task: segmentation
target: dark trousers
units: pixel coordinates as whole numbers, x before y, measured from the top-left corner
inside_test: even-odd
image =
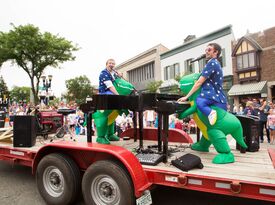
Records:
[[[116,125],[116,129],[117,135],[119,138],[120,136],[123,131],[120,126]]]
[[[266,129],[266,133],[268,141],[269,143],[270,141],[270,136],[269,129],[267,127],[267,122],[265,121],[260,121],[259,124],[260,122],[259,126],[259,130],[260,128],[259,133],[260,138],[263,142],[264,138],[262,137],[264,136],[263,132],[264,128]]]

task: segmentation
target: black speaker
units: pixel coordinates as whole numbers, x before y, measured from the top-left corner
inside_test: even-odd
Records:
[[[244,140],[248,147],[246,151],[237,144],[236,148],[242,152],[248,151],[250,152],[254,152],[258,151],[260,147],[259,136],[259,118],[254,116],[249,116],[237,115],[237,117],[240,121],[242,125],[243,130],[243,134]]]
[[[23,116],[15,116],[14,119],[13,138],[13,146],[16,147],[31,147],[35,145],[36,137],[36,131],[35,116],[25,115],[21,115]]]

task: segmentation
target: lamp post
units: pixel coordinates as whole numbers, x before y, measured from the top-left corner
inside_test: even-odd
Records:
[[[41,100],[44,99],[44,103],[47,105],[48,105],[49,97],[49,92],[48,94],[49,88],[51,88],[52,77],[54,76],[50,75],[46,76],[48,77],[44,76],[41,76],[43,84],[43,90],[47,91],[46,92],[45,95],[45,99],[44,97],[43,99],[41,95]]]

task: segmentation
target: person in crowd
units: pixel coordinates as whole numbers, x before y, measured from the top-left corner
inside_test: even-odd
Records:
[[[256,98],[254,98],[252,99],[253,105],[254,108],[258,108],[260,105],[260,103],[258,99]]]
[[[197,129],[197,126],[195,120],[192,118],[191,117],[188,125],[189,125],[190,134],[195,134]]]
[[[177,118],[176,117],[175,124],[175,128],[181,130],[183,130],[183,124],[182,120],[181,120]]]
[[[25,115],[25,113],[24,108],[21,104],[16,111],[16,115]]]
[[[59,104],[58,109],[68,109],[68,108],[64,102],[62,100]]]
[[[267,117],[267,126],[270,132],[270,144],[274,145],[275,141],[275,109],[272,107],[269,112],[270,113]]]
[[[237,105],[233,105],[233,112],[231,113],[236,114],[240,111],[239,110]]]
[[[121,134],[124,130],[125,131],[126,118],[124,112],[123,115],[118,115],[115,121],[116,125],[116,132],[118,136],[119,138]]]
[[[244,109],[243,111],[243,107],[244,106],[240,105],[239,110],[237,113],[239,115],[243,115]]]
[[[189,123],[191,118],[189,116],[183,119],[183,131],[186,131],[184,132],[189,133],[190,129],[189,128]]]
[[[269,130],[267,126],[267,117],[269,113],[270,107],[267,103],[267,101],[266,100],[261,98],[259,106],[257,107],[259,119],[260,119],[260,124],[259,129],[260,133],[260,141],[263,142],[264,140],[264,130],[265,128],[266,132],[268,143],[270,143],[270,134]]]
[[[156,114],[156,116],[154,126],[156,128],[158,128],[158,114]]]
[[[268,104],[270,107],[270,109],[273,109],[273,113],[275,111],[274,108],[275,108],[273,103],[270,101],[269,100]]]
[[[243,112],[244,115],[251,116],[249,115],[257,116],[257,114],[255,110],[254,109],[253,102],[251,101],[247,101],[246,104],[246,106]]]
[[[68,124],[70,129],[72,133],[75,133],[75,129],[77,122],[77,114],[76,113],[72,113],[68,115],[67,118]]]
[[[214,105],[223,109],[227,111],[227,102],[226,97],[223,91],[222,84],[223,86],[223,72],[220,63],[218,59],[221,53],[221,46],[216,43],[209,43],[205,51],[206,58],[208,61],[206,65],[203,69],[200,77],[188,94],[177,101],[181,102],[186,101],[196,91],[201,88],[201,94],[197,97],[196,101],[198,109],[206,116],[207,116],[210,124],[213,125],[216,123],[217,117],[217,112],[209,106]]]
[[[155,114],[154,110],[147,110],[145,113],[145,117],[144,115],[146,122],[146,126],[148,127],[152,127],[154,126],[155,118]]]
[[[76,121],[75,132],[77,136],[81,134],[82,132],[83,134],[84,124],[85,122],[84,113],[79,110],[77,112]]]
[[[169,128],[175,128],[175,116],[172,114],[173,115],[169,115]]]

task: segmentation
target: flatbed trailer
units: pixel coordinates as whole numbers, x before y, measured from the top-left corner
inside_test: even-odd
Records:
[[[114,142],[110,145],[104,145],[95,143],[95,137],[91,137],[93,142],[87,142],[85,136],[78,136],[74,142],[68,136],[63,139],[56,139],[52,142],[49,140],[37,139],[35,146],[28,148],[23,148],[13,147],[12,143],[0,142],[0,160],[8,162],[12,164],[18,164],[31,167],[33,172],[36,176],[38,189],[47,204],[70,204],[75,200],[82,189],[83,196],[86,203],[95,204],[150,204],[150,192],[148,191],[158,185],[194,190],[211,193],[275,202],[275,149],[274,145],[263,144],[258,152],[250,152],[242,153],[235,149],[235,142],[233,139],[230,143],[236,162],[231,164],[213,164],[211,161],[216,153],[213,147],[208,154],[191,150],[189,145],[193,142],[185,135],[184,139],[177,143],[177,139],[173,139],[173,135],[169,137],[169,144],[170,154],[166,163],[162,162],[154,166],[146,165],[142,165],[135,156],[139,143],[133,139]],[[200,156],[204,169],[192,169],[187,172],[174,167],[170,161],[188,153]],[[157,141],[144,134],[144,147],[155,145]]]

